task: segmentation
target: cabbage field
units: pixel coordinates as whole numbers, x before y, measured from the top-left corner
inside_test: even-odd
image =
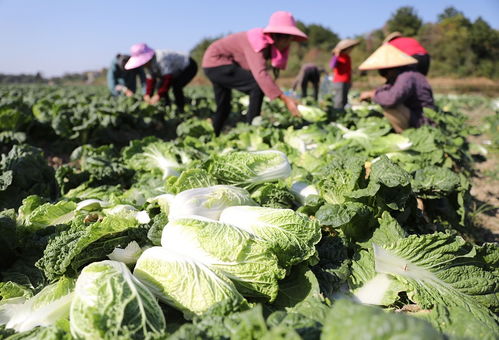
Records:
[[[144,104],[139,98],[112,98],[100,87],[2,86],[0,94],[0,339],[471,339],[497,339],[499,335],[499,247],[478,236],[471,188],[475,161],[499,150],[499,108],[494,101],[481,97],[438,96],[439,111],[425,112],[436,124],[394,134],[376,105],[354,105],[344,113],[335,112],[324,100],[319,108],[304,100],[301,118],[292,117],[279,102],[264,102],[262,114],[249,125],[237,122],[247,108],[247,97],[235,97],[227,131],[216,138],[209,119],[215,107],[210,89],[192,88],[188,90],[189,108],[182,115],[169,108]],[[485,105],[494,114],[472,127],[463,111]],[[486,145],[469,143],[469,136],[491,135]]]

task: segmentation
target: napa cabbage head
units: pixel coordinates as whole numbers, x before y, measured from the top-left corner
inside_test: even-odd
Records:
[[[242,188],[226,185],[216,185],[210,187],[200,188],[196,188],[183,191],[175,196],[170,205],[168,219],[172,220],[183,217],[186,217],[194,215],[201,216],[217,221],[223,209],[231,206],[244,205],[257,205],[251,198],[249,192]]]
[[[162,213],[168,214],[170,210],[170,207],[173,202],[175,195],[171,194],[162,194],[148,199],[146,203],[153,204],[157,204],[160,209]]]
[[[291,168],[288,160],[286,156],[283,152],[275,150],[263,150],[265,151],[248,152],[244,151],[234,152],[222,155],[214,155],[205,165],[209,173],[215,177],[220,183],[237,185],[238,186],[250,186],[261,183],[287,178],[291,172]]]
[[[153,247],[146,250],[139,259],[134,270],[134,276],[147,286],[150,291],[162,301],[182,311],[187,319],[200,315],[220,304],[226,304],[235,308],[248,308],[247,302],[228,278],[215,269],[211,269],[203,263],[192,258],[163,247]]]
[[[66,319],[69,314],[70,304],[73,296],[74,280],[69,278],[63,277],[58,281],[45,287],[37,294],[29,299],[19,298],[14,298],[2,300],[0,306],[0,325],[4,325],[8,328],[12,328],[18,332],[28,331],[39,326],[48,326],[56,324],[59,320]]]
[[[306,198],[312,195],[319,195],[319,193],[316,187],[315,186],[303,181],[297,181],[292,184],[290,189],[291,191],[300,202],[300,203],[304,204]]]
[[[315,246],[321,238],[321,230],[318,222],[310,219],[306,216],[289,209],[278,209],[263,207],[237,206],[225,209],[220,216],[220,222],[233,225],[243,230],[268,243],[278,259],[281,266],[286,268],[306,260],[313,256],[316,252]]]
[[[154,141],[144,146],[128,147],[124,154],[125,164],[130,168],[137,171],[156,172],[160,172],[163,178],[170,176],[177,176],[180,165],[177,160],[173,145],[170,143],[162,141]]]
[[[111,260],[121,262],[128,265],[132,265],[136,263],[136,262],[142,253],[144,251],[136,241],[132,241],[124,248],[116,247],[111,253],[106,256]]]
[[[114,216],[126,218],[130,219],[131,218],[137,220],[137,222],[141,224],[145,224],[149,223],[151,219],[150,220],[149,214],[145,211],[140,211],[133,206],[125,204],[119,204],[112,207],[103,210],[103,213],[107,216]]]
[[[296,130],[291,127],[286,130],[284,137],[284,141],[289,145],[301,153],[305,153],[307,151],[312,150],[316,148],[323,142],[327,135],[326,131],[316,125],[310,125]]]
[[[303,119],[307,121],[312,123],[319,122],[327,120],[327,112],[317,107],[306,105],[298,105],[298,109]]]
[[[404,151],[410,149],[413,144],[408,137],[404,136],[400,134],[396,134],[392,133],[384,136],[377,137],[369,141],[369,142],[366,146],[366,150],[373,155],[379,155],[389,153]]]
[[[17,222],[21,227],[22,230],[29,231],[34,231],[41,230],[49,226],[53,226],[70,223],[77,213],[77,203],[70,201],[60,201],[56,203],[47,203],[39,196],[35,195],[31,195],[23,200],[23,203],[19,210],[17,218]]]
[[[278,281],[284,277],[286,271],[279,266],[277,257],[273,252],[269,243],[261,240],[243,230],[231,225],[209,220],[205,218],[183,218],[170,221],[163,230],[161,245],[183,255],[191,257],[212,269],[217,270],[233,281],[239,292],[245,296],[258,297],[272,302],[276,297],[279,289]]]
[[[143,339],[150,333],[162,332],[165,328],[165,322],[164,315],[154,296],[141,282],[137,280],[123,263],[112,261],[93,262],[83,269],[77,280],[73,299],[70,310],[70,327],[72,336],[78,339],[107,339],[116,338]]]

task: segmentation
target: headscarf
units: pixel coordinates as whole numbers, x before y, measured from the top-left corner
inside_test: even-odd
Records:
[[[247,35],[249,42],[251,46],[255,52],[260,52],[264,49],[270,46],[270,54],[271,64],[274,68],[281,69],[285,69],[287,65],[289,52],[289,47],[282,51],[281,51],[274,46],[274,41],[270,35],[271,34],[264,33],[262,28],[255,28],[247,31]]]

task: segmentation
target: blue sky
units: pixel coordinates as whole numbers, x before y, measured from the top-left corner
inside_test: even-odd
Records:
[[[352,37],[382,26],[395,10],[402,6],[413,6],[424,22],[436,21],[437,15],[449,6],[454,6],[472,20],[480,16],[495,28],[499,30],[499,0],[421,0],[417,1],[375,0],[284,1],[278,0],[269,1],[255,0],[245,1],[231,0],[202,1],[184,0],[144,0],[140,1],[86,0],[0,0],[0,72],[9,74],[42,72],[44,76],[54,76],[69,72],[78,72],[106,67],[117,52],[128,52],[131,44],[138,42],[146,42],[154,48],[161,48],[187,52],[204,37],[210,37],[265,26],[270,15],[277,10],[286,10],[292,12],[296,18],[307,24],[316,23],[330,28],[342,38]]]

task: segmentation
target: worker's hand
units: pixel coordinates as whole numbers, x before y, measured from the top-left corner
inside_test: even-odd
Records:
[[[297,107],[298,103],[294,98],[281,94],[279,97],[285,104],[289,111],[290,111],[291,115],[297,117],[301,117],[301,115]]]
[[[144,101],[149,104],[151,104],[150,101],[151,101],[151,97],[147,94],[143,96]]]
[[[134,94],[131,90],[127,89],[126,88],[125,92],[124,92],[127,97],[130,97],[134,95]]]
[[[360,101],[372,101],[370,100],[374,97],[375,91],[376,90],[370,90],[372,91],[365,91],[360,94]]]
[[[157,104],[160,100],[160,96],[158,94],[154,94],[151,98],[150,100],[150,104],[155,105],[153,104]]]

